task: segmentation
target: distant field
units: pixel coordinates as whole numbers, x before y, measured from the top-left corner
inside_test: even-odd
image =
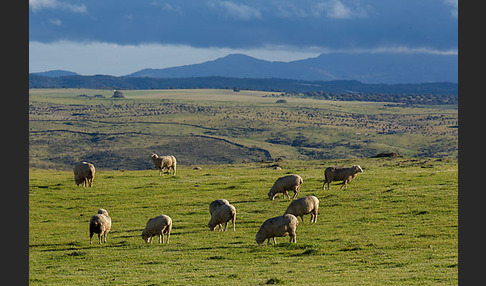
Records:
[[[71,89],[30,89],[29,94],[29,161],[31,167],[65,169],[71,169],[74,163],[81,160],[92,161],[98,168],[116,170],[145,170],[153,167],[148,157],[153,151],[159,155],[174,154],[182,165],[236,163],[270,161],[280,158],[291,160],[304,160],[370,157],[382,152],[396,152],[408,157],[457,157],[458,125],[457,106],[412,106],[375,102],[333,101],[285,96],[270,92],[203,89],[191,90],[131,90],[123,91],[125,99],[112,99],[113,90]],[[284,99],[286,103],[276,103],[280,99]],[[105,98],[93,98],[98,94]]]
[[[278,162],[282,170],[271,169],[271,163],[214,164],[208,165],[198,164],[203,170],[196,170],[186,165],[181,165],[176,176],[159,176],[156,170],[125,171],[99,170],[96,175],[93,188],[75,187],[72,171],[52,170],[31,168],[29,172],[29,285],[254,285],[278,284],[291,285],[453,285],[458,285],[458,181],[457,158],[386,158],[374,159],[356,158],[351,159],[301,160],[283,160]],[[305,222],[299,221],[296,244],[290,244],[288,237],[278,238],[275,246],[257,246],[255,239],[256,232],[265,219],[283,214],[290,201],[279,196],[274,202],[267,199],[267,192],[277,177],[292,173],[299,174],[304,178],[300,196],[315,195],[321,200],[317,224],[309,224],[310,215],[304,216]],[[237,209],[236,232],[210,232],[207,226],[209,219],[209,202],[221,198],[228,199]],[[174,225],[169,245],[146,245],[140,236],[147,220],[161,214],[171,215]],[[322,191],[323,169],[328,166],[338,165],[348,166],[359,163],[365,171],[351,182],[346,191],[340,190],[337,182],[331,185],[332,191]],[[100,208],[108,209],[113,222],[107,245],[89,244],[88,220]]]

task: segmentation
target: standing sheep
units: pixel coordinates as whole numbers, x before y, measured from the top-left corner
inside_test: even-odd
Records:
[[[90,234],[90,244],[92,244],[92,238],[94,233],[97,233],[98,235],[99,240],[99,244],[102,244],[102,236],[104,239],[104,243],[108,242],[107,241],[106,237],[108,233],[111,229],[111,219],[108,213],[105,209],[99,209],[97,214],[93,215],[90,220],[89,224]]]
[[[303,183],[303,179],[298,175],[292,174],[293,175],[289,175],[282,177],[278,178],[268,193],[268,195],[269,199],[274,200],[274,199],[278,193],[283,193],[283,196],[286,197],[290,198],[288,191],[291,190],[294,192],[294,196],[291,198],[294,199],[298,196],[301,185]]]
[[[323,190],[325,190],[325,186],[327,182],[327,184],[328,190],[332,190],[330,188],[330,183],[334,181],[342,181],[344,182],[340,189],[344,186],[345,189],[347,189],[347,183],[349,182],[356,177],[358,173],[363,172],[362,168],[358,165],[354,165],[350,168],[338,167],[329,167],[325,169],[324,176],[325,176],[324,183],[322,189]]]
[[[173,176],[177,175],[176,174],[176,168],[177,162],[175,157],[171,155],[167,156],[159,156],[153,152],[150,157],[155,165],[159,170],[159,175],[161,176],[165,168],[166,170],[167,168],[167,174],[170,174],[170,170],[174,171],[173,172]]]
[[[86,162],[81,162],[77,164],[76,164],[74,168],[73,169],[74,175],[74,179],[77,186],[81,185],[84,187],[92,187],[93,182],[95,175],[95,168],[93,164]]]
[[[166,242],[168,245],[171,231],[172,227],[172,220],[169,216],[165,215],[161,215],[156,217],[149,219],[144,230],[143,230],[141,235],[143,240],[147,243],[149,242],[152,243],[152,238],[155,236],[159,236],[159,243],[164,243],[163,233],[167,236]]]
[[[270,244],[270,239],[272,239],[274,244],[276,244],[275,237],[283,237],[289,235],[290,237],[290,242],[296,243],[296,229],[298,225],[298,219],[294,215],[290,214],[284,214],[283,216],[279,216],[268,219],[262,224],[259,230],[256,235],[255,239],[258,245],[261,245],[267,238],[268,240],[267,244]]]
[[[313,196],[306,196],[293,201],[292,201],[288,207],[284,214],[291,214],[297,217],[301,217],[303,223],[303,216],[307,214],[311,214],[310,223],[316,223],[317,219],[319,205],[319,201],[317,197]]]
[[[223,200],[219,200],[213,201],[210,205],[210,210],[211,218],[208,224],[208,226],[212,232],[216,226],[219,226],[218,230],[221,231],[223,222],[225,224],[224,231],[226,231],[228,222],[232,220],[233,226],[233,231],[235,231],[236,211],[235,207],[226,200],[222,199]]]

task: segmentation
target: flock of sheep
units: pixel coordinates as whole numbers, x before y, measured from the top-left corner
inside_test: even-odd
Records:
[[[279,193],[290,199],[288,191],[294,192],[291,202],[283,215],[270,218],[263,222],[255,237],[255,241],[260,245],[266,240],[269,245],[271,240],[276,243],[275,237],[290,236],[290,242],[296,243],[296,229],[299,223],[297,217],[301,217],[302,222],[304,215],[311,214],[310,222],[316,224],[319,206],[319,199],[314,196],[307,196],[297,199],[303,180],[299,175],[293,174],[278,178],[268,192],[269,199],[273,201]],[[219,199],[212,202],[209,206],[209,211],[211,216],[208,226],[212,232],[217,226],[219,231],[226,231],[228,223],[231,222],[235,232],[236,216],[236,208],[225,199]],[[164,233],[167,238],[165,243],[169,243],[169,239],[172,228],[172,219],[165,214],[149,219],[141,235],[143,240],[147,243],[151,243],[154,236],[159,236],[159,243],[164,243]],[[341,188],[347,188],[347,183],[356,177],[358,173],[363,172],[362,168],[357,164],[349,168],[339,167],[327,167],[324,172],[324,183],[322,189],[325,190],[325,184],[330,191],[330,183],[334,181],[343,181]],[[90,244],[92,244],[92,238],[94,234],[98,234],[99,244],[106,243],[106,237],[111,228],[111,219],[106,209],[99,209],[97,214],[92,216],[89,223],[90,235]],[[85,187],[92,187],[95,174],[95,168],[93,164],[85,162],[81,162],[74,167],[74,179],[77,186],[81,185]],[[150,157],[159,171],[160,176],[166,168],[168,174],[172,173],[175,177],[177,164],[175,156],[159,156],[153,153]]]

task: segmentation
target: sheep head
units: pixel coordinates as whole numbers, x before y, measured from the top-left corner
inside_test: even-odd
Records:
[[[268,192],[268,196],[270,200],[274,200],[274,199],[276,195],[277,194],[274,194],[271,190]]]
[[[262,231],[258,231],[256,235],[255,240],[258,245],[262,245],[266,238],[264,235]]]
[[[150,237],[147,233],[145,228],[142,232],[141,236],[142,238],[145,242],[146,244],[147,242],[148,244]]]
[[[354,172],[356,173],[363,172],[362,168],[358,165],[353,165],[353,167],[352,167]]]

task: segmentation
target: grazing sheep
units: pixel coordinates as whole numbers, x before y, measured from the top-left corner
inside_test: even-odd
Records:
[[[219,200],[213,201],[210,205],[210,210],[211,218],[208,224],[208,226],[212,232],[216,226],[219,226],[218,230],[221,231],[223,222],[225,224],[224,231],[226,231],[228,222],[232,220],[233,226],[233,231],[235,231],[236,211],[235,207],[226,200],[222,199],[223,200]]]
[[[267,238],[268,240],[267,244],[270,244],[270,239],[272,239],[274,244],[276,244],[275,237],[283,237],[289,235],[290,237],[290,242],[296,243],[296,229],[298,225],[298,219],[294,215],[290,214],[284,214],[283,216],[279,216],[268,219],[262,224],[259,230],[256,235],[255,239],[258,245],[261,245]]]
[[[209,207],[209,211],[211,216],[212,216],[214,211],[222,205],[225,204],[230,205],[228,201],[225,199],[221,199],[211,202],[211,203]],[[222,227],[222,225],[220,224],[218,224],[220,230]]]
[[[324,176],[325,176],[324,183],[322,189],[323,190],[325,190],[325,186],[327,182],[328,190],[332,190],[330,188],[330,183],[334,181],[342,181],[344,182],[341,188],[344,186],[345,189],[347,189],[347,183],[349,182],[356,177],[359,172],[363,172],[362,168],[358,165],[354,165],[350,168],[338,167],[329,167],[325,169]]]
[[[153,152],[150,157],[154,163],[155,165],[159,170],[159,175],[161,176],[165,168],[166,170],[167,168],[167,174],[170,174],[170,170],[174,171],[173,172],[173,176],[177,175],[176,174],[176,168],[177,162],[175,157],[171,155],[167,156],[159,156]]]
[[[286,197],[290,198],[288,191],[291,190],[294,192],[294,196],[291,198],[294,199],[298,196],[301,184],[303,183],[303,179],[298,175],[293,174],[278,178],[268,193],[268,195],[269,199],[274,200],[274,199],[278,193],[283,193],[283,196]]]
[[[164,243],[163,233],[167,236],[166,242],[168,245],[171,231],[172,227],[172,220],[169,216],[165,215],[161,215],[156,217],[149,219],[144,230],[143,230],[141,235],[143,240],[147,243],[149,242],[152,243],[152,238],[155,236],[159,236],[159,243]]]
[[[111,219],[108,213],[105,209],[99,209],[97,214],[93,215],[90,220],[89,224],[90,234],[90,244],[92,244],[92,238],[94,233],[97,233],[98,235],[99,240],[99,244],[102,244],[102,236],[104,239],[104,243],[108,242],[107,241],[106,237],[108,233],[111,229]]]
[[[77,164],[76,164],[74,168],[73,169],[74,175],[74,179],[77,186],[81,185],[84,187],[92,187],[93,182],[95,175],[95,168],[93,164],[86,162],[81,162]]]
[[[293,201],[292,201],[288,207],[284,214],[291,214],[297,217],[301,217],[303,223],[303,216],[307,214],[311,214],[310,223],[317,221],[318,210],[319,206],[319,201],[317,197],[313,196],[306,196]]]

